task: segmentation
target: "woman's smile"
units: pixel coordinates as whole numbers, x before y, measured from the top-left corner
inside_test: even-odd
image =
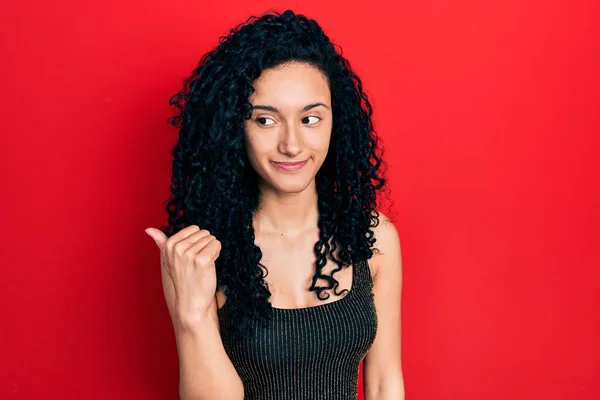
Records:
[[[286,172],[292,172],[300,170],[307,162],[309,160],[304,160],[306,161],[296,162],[273,162],[274,165],[279,169]]]

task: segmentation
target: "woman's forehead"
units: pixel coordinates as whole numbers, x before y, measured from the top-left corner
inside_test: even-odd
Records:
[[[329,106],[330,98],[330,91],[326,79],[321,72],[316,68],[306,64],[296,64],[274,69],[264,70],[260,77],[255,81],[254,86],[255,90],[250,99],[253,105],[257,104],[273,106],[281,110],[286,109],[296,109],[305,107],[308,104],[322,102]]]

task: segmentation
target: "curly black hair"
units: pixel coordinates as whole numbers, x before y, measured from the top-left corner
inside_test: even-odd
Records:
[[[178,140],[172,151],[173,158],[170,199],[166,205],[169,225],[160,228],[168,237],[192,224],[211,232],[221,243],[220,257],[216,260],[217,288],[222,288],[227,300],[228,316],[233,319],[233,335],[249,334],[257,322],[269,320],[271,313],[270,292],[264,281],[268,269],[261,263],[262,251],[254,242],[253,216],[259,205],[258,175],[250,164],[244,146],[244,122],[251,117],[250,95],[254,92],[253,83],[263,71],[293,61],[308,63],[321,71],[327,79],[331,94],[333,122],[328,154],[315,178],[318,200],[320,239],[315,243],[316,269],[310,288],[321,301],[330,297],[322,291],[333,288],[335,295],[339,282],[332,276],[344,267],[373,257],[375,238],[371,228],[379,225],[376,192],[387,193],[382,148],[372,122],[372,107],[359,78],[316,21],[287,9],[284,13],[272,12],[250,17],[220,38],[218,46],[204,55],[191,75],[183,81],[183,89],[170,98],[169,104],[179,112],[167,121],[178,129]],[[330,276],[322,272],[328,258],[338,264]],[[319,279],[327,281],[327,286],[317,286]],[[339,259],[334,255],[340,244]]]

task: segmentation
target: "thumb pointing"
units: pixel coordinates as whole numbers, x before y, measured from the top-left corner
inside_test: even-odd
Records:
[[[164,233],[153,228],[147,228],[145,231],[155,242],[157,246],[161,249],[164,241],[162,237],[163,236],[165,236]]]

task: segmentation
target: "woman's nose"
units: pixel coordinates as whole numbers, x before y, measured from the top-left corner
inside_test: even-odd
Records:
[[[301,141],[300,134],[299,130],[295,127],[291,126],[284,127],[283,139],[280,142],[280,151],[291,156],[294,156],[302,152],[301,145]]]

